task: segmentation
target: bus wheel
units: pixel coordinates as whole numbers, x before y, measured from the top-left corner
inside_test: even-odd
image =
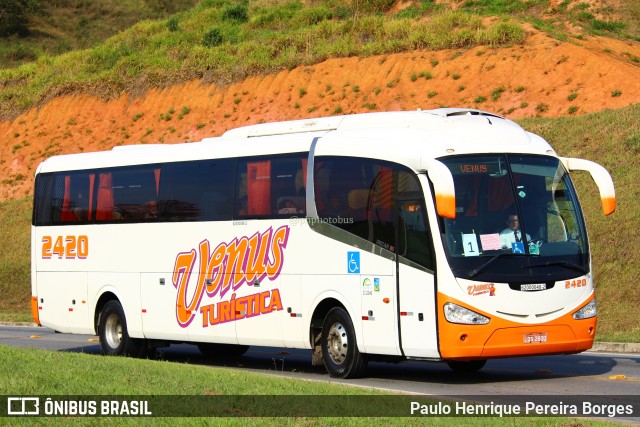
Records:
[[[99,335],[102,352],[104,355],[117,356],[125,356],[142,357],[146,355],[148,351],[145,340],[132,338],[128,335],[126,321],[124,312],[119,302],[115,301],[110,301],[106,303],[101,312],[99,326]]]
[[[461,361],[455,361],[449,360],[451,361],[447,361],[448,366],[456,373],[465,374],[469,374],[474,373],[478,371],[483,368],[486,363],[486,360]]]
[[[240,357],[248,351],[249,346],[243,345],[224,344],[208,343],[197,343],[198,348],[203,355],[208,358],[213,359],[232,360]]]
[[[328,312],[323,323],[322,336],[322,353],[324,366],[332,378],[353,378],[361,375],[365,368],[367,363],[365,357],[358,351],[353,324],[349,316],[345,310],[339,307],[335,307]]]

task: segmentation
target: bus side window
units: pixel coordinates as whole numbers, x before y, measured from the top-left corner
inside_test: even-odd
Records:
[[[178,222],[183,221],[209,221],[230,220],[232,216],[232,203],[234,174],[236,163],[236,159],[212,159],[163,164],[159,179],[159,198],[158,216],[160,221]]]
[[[395,166],[383,161],[360,158],[338,157],[317,158],[314,168],[316,205],[320,218],[332,218],[331,223],[351,233],[387,249],[393,251],[395,246],[394,230],[392,212],[393,207],[392,194],[393,177]]]
[[[147,216],[152,203],[156,202],[157,209],[158,187],[154,168],[145,165],[131,168],[121,169],[116,169],[111,172],[111,187],[113,196],[113,212],[112,219],[127,222],[142,222],[152,220]]]
[[[89,222],[92,218],[90,218],[93,204],[93,194],[92,190],[95,179],[95,174],[81,173],[73,173],[59,177],[64,181],[64,192],[62,200],[61,213],[60,219],[62,223],[71,223],[80,224]]]
[[[256,157],[243,159],[238,162],[237,178],[237,187],[235,207],[235,216],[239,218],[281,218],[302,215],[305,211],[304,186],[301,182],[305,175],[306,161],[306,153]]]
[[[330,223],[364,239],[369,239],[369,229],[367,213],[367,206],[370,196],[370,185],[365,178],[364,162],[370,162],[366,159],[342,157],[327,157],[315,159],[314,172],[315,201],[318,214],[321,218],[333,219]]]
[[[431,243],[431,234],[428,225],[423,191],[417,178],[413,172],[401,167],[398,177],[398,185],[396,197],[398,216],[397,226],[398,230],[397,254],[430,269],[434,269],[434,256]]]

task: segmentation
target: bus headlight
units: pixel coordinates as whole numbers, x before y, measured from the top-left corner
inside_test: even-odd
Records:
[[[463,324],[469,324],[474,325],[485,324],[489,323],[490,319],[480,314],[460,306],[456,304],[450,303],[446,303],[444,306],[444,312],[446,320],[452,323]]]
[[[593,300],[579,310],[573,313],[573,318],[577,320],[591,318],[596,316],[597,312],[596,301],[595,297]]]

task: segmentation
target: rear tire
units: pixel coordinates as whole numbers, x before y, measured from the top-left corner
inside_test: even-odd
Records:
[[[198,343],[197,346],[201,353],[206,357],[211,359],[226,360],[233,360],[239,358],[249,350],[249,346],[243,345],[226,344],[206,343]]]
[[[128,334],[126,319],[121,304],[117,301],[113,300],[106,303],[101,311],[98,330],[102,354],[110,356],[122,356],[143,357],[149,354],[149,350],[147,346],[146,340],[142,339],[131,338]]]
[[[484,367],[486,360],[461,361],[455,361],[451,360],[447,362],[448,366],[456,373],[461,374],[470,374],[475,373]]]
[[[348,314],[343,308],[335,307],[328,312],[323,323],[322,336],[322,355],[324,365],[330,376],[336,378],[354,378],[360,376],[366,368],[367,361],[364,355],[358,351],[354,328],[351,320]]]

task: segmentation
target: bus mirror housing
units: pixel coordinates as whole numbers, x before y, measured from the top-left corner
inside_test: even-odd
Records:
[[[587,160],[575,158],[560,158],[563,164],[568,171],[585,171],[589,172],[599,189],[604,215],[610,215],[616,210],[616,204],[615,191],[613,181],[607,170],[602,166],[594,162]]]
[[[435,195],[437,214],[445,218],[454,219],[456,215],[455,190],[453,177],[448,167],[438,160],[432,159],[422,159],[422,163],[427,172],[429,178],[433,184]]]

